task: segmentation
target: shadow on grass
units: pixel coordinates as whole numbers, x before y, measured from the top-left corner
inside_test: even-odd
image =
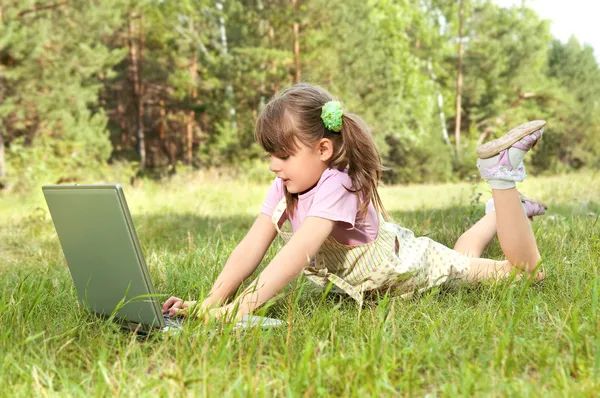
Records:
[[[155,244],[165,244],[171,247],[183,243],[188,244],[191,239],[196,242],[211,241],[218,239],[230,240],[237,237],[242,238],[253,224],[255,218],[247,215],[236,215],[228,217],[216,217],[200,216],[190,213],[181,214],[159,214],[132,216],[138,237],[142,243]]]
[[[229,242],[241,240],[254,222],[255,217],[246,215],[235,215],[228,217],[220,217],[200,216],[190,213],[179,214],[175,213],[133,216],[139,239],[146,244],[165,244],[172,248],[182,243],[189,243],[190,238],[198,242],[222,239]],[[437,209],[425,209],[413,211],[397,211],[391,212],[392,222],[414,231],[416,236],[427,236],[447,246],[452,247],[460,235],[481,218],[484,214],[484,203],[477,203],[472,205],[455,206]],[[546,219],[553,221],[557,219],[568,219],[575,222],[588,221],[595,215],[600,214],[600,203],[589,201],[584,208],[578,203],[563,203],[552,205],[546,216],[539,217],[533,226]]]
[[[164,243],[170,245],[186,242],[191,238],[199,242],[204,241],[212,241],[217,238],[229,241],[235,238],[243,238],[253,223],[256,217],[245,215],[236,215],[228,217],[220,217],[200,216],[190,213],[172,214],[132,215],[139,239],[148,244]],[[426,209],[414,211],[392,212],[392,222],[413,230],[417,236],[436,236],[441,243],[457,238],[459,234],[475,222],[483,215],[482,207],[464,206],[456,206],[451,208],[435,209]]]

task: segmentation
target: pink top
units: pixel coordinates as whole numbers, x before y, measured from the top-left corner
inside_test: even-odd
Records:
[[[298,205],[291,220],[292,230],[296,232],[306,217],[314,216],[336,221],[331,235],[337,242],[349,246],[361,245],[374,241],[378,233],[379,220],[372,202],[370,203],[366,217],[361,217],[358,213],[358,198],[355,193],[347,191],[345,187],[351,188],[352,182],[346,170],[342,171],[335,169],[327,169],[323,173],[316,186],[309,191],[298,195]],[[261,212],[271,217],[274,210],[284,195],[284,186],[282,180],[276,177],[270,188],[262,207]],[[280,225],[288,218],[287,214],[282,217]]]

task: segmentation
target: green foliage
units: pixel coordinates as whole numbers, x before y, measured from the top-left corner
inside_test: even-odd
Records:
[[[4,101],[0,101],[0,117],[3,121],[0,135],[8,145],[6,158],[9,166],[9,180],[17,180],[21,183],[40,183],[40,177],[51,172],[69,174],[81,167],[92,168],[106,164],[112,150],[107,128],[108,119],[105,110],[98,106],[98,94],[103,84],[103,80],[113,75],[112,67],[124,57],[123,49],[111,49],[97,39],[103,35],[109,34],[118,26],[119,11],[110,8],[116,4],[111,2],[103,3],[103,7],[90,9],[84,1],[59,5],[49,10],[28,9],[35,3],[10,2],[2,4],[6,24],[0,24],[0,80],[4,87]]]
[[[384,172],[384,181],[390,183],[423,183],[437,181],[448,181],[453,179],[453,157],[447,146],[437,137],[429,140],[425,139],[415,140],[400,136],[387,135],[386,140],[386,144],[389,149],[384,159],[386,164],[395,166]]]
[[[295,7],[289,0],[261,1],[234,0],[230,1],[191,0],[170,2],[112,0],[103,2],[83,1],[40,8],[33,2],[4,1],[0,15],[0,134],[7,149],[8,179],[14,182],[33,177],[25,168],[62,171],[87,166],[95,168],[109,160],[129,159],[146,168],[176,170],[180,162],[192,167],[237,167],[260,157],[261,151],[254,143],[254,124],[259,111],[275,93],[294,82],[298,60],[302,80],[322,85],[340,99],[347,111],[359,114],[367,121],[390,171],[386,178],[391,182],[412,182],[463,178],[475,172],[471,151],[480,139],[488,140],[529,119],[548,119],[548,137],[531,161],[529,171],[537,173],[584,167],[599,167],[600,136],[600,69],[591,47],[582,47],[575,38],[566,43],[551,40],[549,24],[528,7],[503,8],[488,0],[465,0],[462,102],[461,151],[456,157],[452,143],[444,144],[444,130],[454,131],[457,69],[458,2],[443,0],[298,0]],[[138,134],[144,132],[145,159],[142,163]]]
[[[549,76],[555,80],[563,90],[559,104],[562,118],[558,119],[563,124],[561,129],[557,130],[558,136],[557,150],[562,161],[576,169],[585,165],[599,167],[598,158],[600,154],[600,142],[598,138],[600,131],[600,100],[598,96],[600,89],[600,70],[591,47],[587,46],[582,47],[575,38],[571,38],[567,43],[553,41],[549,59]]]
[[[21,176],[19,190],[24,190],[48,183],[53,183],[62,180],[66,182],[73,181],[84,181],[90,179],[92,170],[97,168],[104,169],[112,150],[106,128],[106,118],[101,112],[90,116],[88,110],[83,111],[88,114],[81,118],[74,118],[69,115],[64,115],[61,121],[63,130],[64,138],[60,140],[54,139],[50,136],[38,136],[34,145],[25,145],[25,137],[23,136],[17,138],[12,142],[7,154],[8,163],[15,174]]]

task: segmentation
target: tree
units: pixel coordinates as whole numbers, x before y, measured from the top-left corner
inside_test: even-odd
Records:
[[[144,95],[145,89],[142,71],[142,66],[144,62],[144,36],[143,27],[144,19],[143,14],[137,10],[133,10],[128,13],[128,60],[133,98],[136,110],[136,135],[135,133],[137,151],[140,157],[140,168],[144,169],[146,165],[146,150],[144,120]]]
[[[193,167],[235,165],[257,158],[262,151],[254,141],[255,120],[265,103],[280,89],[302,80],[322,85],[342,100],[346,111],[360,114],[370,126],[389,171],[384,177],[391,182],[441,180],[469,175],[474,171],[473,147],[526,120],[548,118],[553,129],[530,160],[531,172],[598,164],[599,146],[598,66],[591,49],[574,41],[552,43],[548,23],[526,6],[502,8],[487,0],[454,1],[442,0],[376,0],[184,0],[179,2],[114,0],[62,2],[28,5],[9,0],[0,4],[0,182],[20,178],[31,181],[56,173],[77,176],[81,167],[100,171],[99,165],[119,159],[137,162],[151,174],[174,173],[180,160]],[[452,162],[450,129],[461,158]]]
[[[560,105],[557,109],[560,124],[556,130],[561,135],[556,144],[556,149],[560,154],[562,161],[576,168],[586,165],[598,167],[600,163],[597,158],[600,153],[600,146],[598,138],[600,137],[600,100],[597,95],[600,91],[600,68],[596,60],[593,50],[590,46],[581,46],[577,39],[572,37],[564,44],[557,40],[552,41],[548,64],[548,74],[562,89],[560,93]]]
[[[77,167],[105,162],[110,155],[112,148],[108,139],[107,120],[104,110],[98,106],[98,92],[102,85],[102,80],[111,75],[111,69],[125,54],[121,51],[108,49],[102,40],[105,35],[110,34],[117,25],[120,7],[116,1],[106,2],[106,6],[98,9],[90,8],[86,2],[57,2],[47,6],[28,7],[22,3],[14,1],[4,1],[2,7],[2,17],[4,22],[0,27],[0,67],[3,100],[0,104],[0,117],[3,122],[2,135],[7,147],[7,161],[16,179],[19,172],[31,181],[43,176],[47,169],[62,170],[63,174],[76,173]]]
[[[463,36],[464,14],[464,0],[460,0],[459,3],[458,41],[457,48],[457,70],[456,93],[456,117],[455,136],[456,154],[458,158],[460,150],[460,141],[461,119],[461,107],[462,103],[461,99],[462,93],[463,67]]]

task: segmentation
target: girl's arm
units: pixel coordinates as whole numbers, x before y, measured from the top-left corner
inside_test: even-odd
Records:
[[[250,312],[272,297],[296,276],[308,265],[310,260],[317,252],[326,239],[331,233],[334,226],[334,221],[316,217],[307,217],[293,237],[275,257],[254,282],[246,289],[239,296],[228,308],[238,309],[235,318],[239,320],[244,315]]]
[[[277,232],[270,217],[262,212],[256,219],[254,223],[242,241],[238,244],[229,257],[223,269],[213,285],[209,295],[202,304],[204,308],[220,305],[232,295],[233,295],[243,281],[253,273],[260,263],[269,247],[277,235]]]

